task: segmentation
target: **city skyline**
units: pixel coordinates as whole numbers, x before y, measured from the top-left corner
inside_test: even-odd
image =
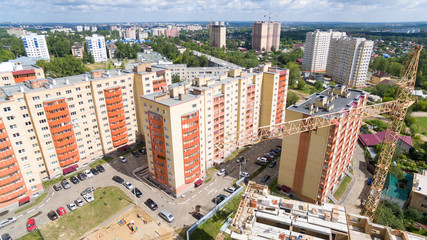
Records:
[[[388,1],[382,0],[368,1],[364,0],[355,2],[347,0],[298,0],[294,1],[284,0],[276,2],[259,0],[249,1],[236,0],[232,1],[214,1],[162,0],[140,1],[123,0],[99,2],[91,0],[87,1],[71,0],[37,1],[37,3],[27,0],[21,1],[8,1],[2,2],[2,8],[0,12],[0,22],[19,22],[74,23],[129,22],[176,21],[208,21],[212,18],[224,21],[244,21],[267,20],[266,15],[270,13],[274,21],[329,22],[399,22],[426,21],[424,13],[427,9],[422,0],[398,0]],[[15,14],[19,10],[20,14]]]

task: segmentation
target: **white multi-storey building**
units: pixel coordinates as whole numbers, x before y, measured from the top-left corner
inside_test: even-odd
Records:
[[[322,72],[326,71],[327,64],[328,60],[328,56],[331,39],[341,38],[347,34],[343,32],[335,32],[331,30],[325,32],[323,31],[317,30],[313,32],[307,32],[306,35],[305,47],[303,65],[303,71],[312,72]]]
[[[76,27],[76,31],[79,32],[83,31],[83,26],[79,25],[77,26]]]
[[[94,58],[95,62],[102,62],[107,60],[107,55],[105,41],[104,36],[99,36],[95,34],[91,36],[93,37],[86,37],[87,50],[91,53]]]
[[[22,39],[26,53],[28,57],[41,58],[45,59],[46,60],[50,60],[48,49],[44,35],[30,34],[23,36]]]
[[[373,41],[367,40],[364,38],[359,38],[343,37],[338,39],[332,39],[330,44],[327,68],[327,75],[331,76],[333,81],[353,87],[364,87],[366,79],[373,46]]]

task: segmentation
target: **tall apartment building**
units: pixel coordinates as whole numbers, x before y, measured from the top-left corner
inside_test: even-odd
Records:
[[[221,22],[215,21],[213,25],[211,25],[211,31],[210,36],[211,46],[214,47],[223,48],[221,47],[226,47],[226,28],[224,24],[224,22]]]
[[[30,34],[22,36],[22,39],[26,53],[28,57],[38,58],[42,58],[46,60],[50,60],[48,49],[44,35]]]
[[[28,80],[39,79],[45,77],[44,72],[42,68],[34,65],[21,65],[15,64],[11,62],[4,62],[0,64],[0,86],[6,86],[24,82]]]
[[[85,39],[86,41],[87,51],[91,53],[94,58],[95,62],[102,62],[107,61],[107,55],[105,41],[104,36],[99,36],[95,34],[91,36],[93,37],[86,37]]]
[[[279,49],[280,39],[281,23],[269,21],[268,22],[262,21],[264,22],[257,22],[259,21],[253,23],[252,40],[252,47],[258,51],[270,51],[273,46],[277,50]]]
[[[92,26],[91,29],[92,32],[96,32],[97,31],[97,27],[96,26]]]
[[[299,105],[294,105],[289,107],[286,112],[286,121],[290,121],[314,116],[319,117],[328,113],[341,113],[341,119],[346,115],[350,116],[344,121],[337,120],[335,124],[329,127],[320,128],[315,131],[306,132],[285,137],[283,140],[282,149],[278,179],[278,184],[290,187],[303,201],[322,203],[328,199],[328,196],[336,187],[338,180],[343,177],[345,171],[349,166],[354,156],[360,127],[362,123],[361,109],[356,107],[366,106],[368,95],[362,91],[350,89],[342,85],[335,85],[319,93],[315,93],[308,97],[308,100]]]
[[[79,25],[77,26],[76,27],[76,31],[79,32],[83,31],[83,26]]]
[[[364,38],[340,37],[342,38],[331,39],[331,41],[329,49],[327,69],[327,75],[331,76],[333,81],[353,87],[364,87],[367,76],[369,64],[373,47],[373,41],[367,40]]]
[[[330,30],[325,32],[323,31],[317,30],[313,32],[307,32],[306,35],[304,55],[303,64],[303,71],[312,72],[322,72],[326,71],[327,66],[328,62],[328,57],[330,45],[331,40],[343,37],[347,34],[344,32],[337,32]]]
[[[266,116],[262,116],[263,108],[282,106],[285,110],[286,92],[284,98],[279,92],[288,82],[288,70],[280,69],[267,69],[271,71],[266,79],[263,71],[250,72],[239,69],[231,69],[228,75],[215,76],[207,75],[197,77],[191,82],[172,84],[168,90],[141,96],[139,113],[146,140],[149,171],[149,177],[173,195],[178,196],[193,188],[206,174],[206,170],[215,163],[221,162],[235,149],[220,149],[215,147],[229,141],[249,142],[257,135],[262,117],[268,118],[268,122],[275,121],[277,117],[275,109]],[[273,97],[265,98],[261,95],[269,93]]]
[[[13,35],[18,38],[22,38],[23,36],[27,35],[26,29],[25,31],[21,26],[20,28],[16,28],[12,27],[12,28],[7,29],[7,33],[10,35]]]
[[[90,31],[90,26],[84,26],[84,31]]]
[[[166,70],[150,72],[151,68],[147,65],[138,66],[132,71],[112,71],[98,70],[91,73],[55,79],[36,79],[13,85],[1,87],[0,104],[0,157],[2,188],[0,192],[0,208],[17,205],[19,200],[25,197],[32,197],[43,191],[42,181],[58,177],[68,172],[70,168],[85,166],[99,158],[114,151],[135,143],[138,134],[142,136],[141,129],[138,129],[137,110],[139,95],[160,91],[159,85],[166,85],[171,83],[171,76],[170,71]]]
[[[136,39],[136,28],[134,27],[129,28],[125,29],[125,38],[132,39]]]

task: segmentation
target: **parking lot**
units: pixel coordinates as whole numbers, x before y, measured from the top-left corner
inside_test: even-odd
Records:
[[[223,189],[232,186],[233,181],[239,178],[239,170],[245,171],[251,174],[257,170],[260,166],[256,164],[257,157],[261,156],[277,145],[281,145],[281,139],[275,139],[252,146],[241,155],[245,157],[246,161],[241,164],[233,160],[223,164],[218,168],[225,168],[229,174],[222,176],[218,176],[214,173],[211,180],[202,184],[201,186],[189,192],[185,193],[184,197],[175,198],[167,194],[150,183],[144,178],[148,172],[146,155],[140,155],[138,158],[130,154],[126,155],[127,162],[123,163],[117,157],[112,161],[103,165],[106,171],[77,184],[70,183],[72,187],[66,190],[54,191],[53,188],[47,189],[48,195],[39,205],[29,209],[16,216],[12,211],[1,218],[2,219],[12,216],[19,217],[16,222],[2,229],[2,233],[9,233],[12,237],[16,238],[26,234],[26,222],[28,218],[34,218],[39,227],[50,221],[47,215],[49,211],[62,207],[69,211],[66,205],[78,198],[81,198],[80,193],[90,186],[96,188],[110,186],[120,186],[122,190],[132,198],[138,206],[139,206],[156,221],[178,229],[183,227],[192,225],[197,219],[192,215],[197,208],[203,214],[211,210],[215,205],[213,199],[219,194],[230,195]],[[111,179],[116,175],[131,183],[140,190],[143,194],[142,198],[137,198],[127,189]],[[260,183],[264,175],[267,174],[271,176],[270,180],[265,184],[268,184],[276,178],[278,169],[278,164],[273,168],[268,167],[254,179],[252,179]],[[174,215],[175,219],[172,223],[168,223],[159,217],[158,213],[163,210],[167,210]],[[154,211],[150,210],[144,203],[149,197],[158,204],[158,209]]]

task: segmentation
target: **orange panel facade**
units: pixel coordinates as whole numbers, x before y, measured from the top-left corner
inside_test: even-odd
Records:
[[[24,194],[27,190],[25,183],[22,177],[22,175],[9,138],[2,120],[0,118],[0,141],[1,145],[0,152],[0,180],[0,198],[0,203],[4,203],[12,200],[16,201],[18,197]]]
[[[281,71],[279,74],[279,85],[277,98],[276,111],[276,115],[275,124],[278,124],[284,121],[284,113],[286,98],[285,100],[286,90],[286,77],[287,79],[286,71]]]
[[[104,94],[105,98],[111,134],[113,146],[115,147],[119,147],[128,143],[128,137],[126,123],[125,115],[122,96],[121,87],[115,87],[117,88],[112,88],[104,90]]]
[[[184,165],[185,177],[185,183],[188,184],[194,181],[199,178],[201,173],[200,154],[199,114],[199,112],[197,111],[192,113],[181,116],[183,148]]]
[[[149,127],[152,149],[151,148],[153,158],[154,170],[154,175],[152,175],[158,183],[160,183],[164,187],[169,188],[168,185],[167,163],[166,158],[166,151],[164,135],[163,118],[162,116],[149,111],[148,114]]]
[[[76,163],[80,161],[80,157],[75,136],[71,119],[69,112],[68,105],[65,98],[49,101],[44,102],[44,107],[45,111],[55,148],[58,160],[61,167],[63,168]]]
[[[223,142],[224,138],[224,95],[222,94],[214,98],[214,145],[219,144]],[[214,159],[218,159],[224,156],[224,151],[217,148],[215,148],[214,153]]]

